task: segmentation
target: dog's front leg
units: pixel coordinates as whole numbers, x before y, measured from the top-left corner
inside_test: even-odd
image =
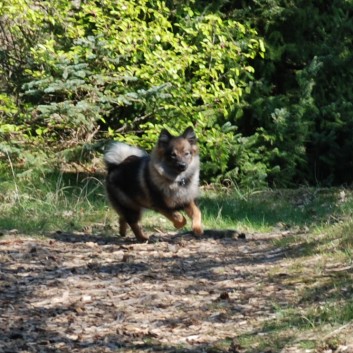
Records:
[[[186,218],[181,214],[179,212],[173,211],[157,210],[172,222],[175,228],[179,229],[185,226],[186,222]]]
[[[188,215],[192,220],[192,228],[193,232],[197,235],[201,235],[203,234],[203,230],[201,218],[201,212],[197,206],[196,205],[194,201],[192,201],[189,205],[185,207],[185,210]]]

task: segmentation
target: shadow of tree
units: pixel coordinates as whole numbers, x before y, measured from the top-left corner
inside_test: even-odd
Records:
[[[56,232],[51,239],[40,240],[26,239],[16,242],[16,238],[0,242],[0,276],[1,281],[0,306],[0,348],[5,352],[95,352],[99,351],[144,352],[156,351],[181,353],[212,352],[229,352],[233,341],[242,342],[242,352],[257,352],[251,340],[255,339],[273,352],[280,352],[298,340],[295,333],[283,336],[276,334],[281,330],[285,330],[288,324],[304,329],[309,325],[299,314],[280,319],[276,315],[275,303],[285,303],[286,307],[307,306],[320,302],[348,300],[352,290],[349,271],[344,273],[339,271],[342,281],[337,282],[336,272],[327,277],[324,285],[309,288],[299,302],[293,296],[295,288],[291,280],[296,276],[289,273],[268,274],[274,266],[279,265],[288,255],[286,249],[277,248],[269,235],[247,235],[240,237],[233,230],[219,231],[207,230],[203,238],[193,236],[189,233],[168,234],[164,236],[155,236],[154,243],[146,244],[134,244],[133,240],[119,237],[109,237],[103,240],[98,236],[78,236]],[[183,341],[178,344],[169,344],[164,341],[165,333],[177,329],[192,334],[195,327],[207,325],[217,327],[231,325],[232,329],[227,337],[222,336],[217,340],[194,342]],[[133,315],[140,315],[140,309],[145,312],[148,326]],[[166,310],[166,315],[151,319],[149,315]],[[247,323],[243,328],[237,324],[242,321]],[[252,322],[260,319],[260,324],[253,326]],[[218,249],[225,250],[222,254],[217,253]],[[81,261],[74,263],[76,256]],[[168,293],[166,302],[163,293]],[[131,258],[122,256],[130,253]]]
[[[201,325],[204,321],[214,325],[223,318],[212,317],[213,308],[225,304],[230,317],[242,310],[249,310],[246,306],[253,284],[260,281],[261,275],[249,268],[256,263],[264,265],[280,260],[280,255],[269,258],[266,254],[270,245],[267,241],[264,250],[253,248],[246,252],[239,252],[239,247],[260,241],[228,238],[230,231],[221,232],[208,230],[204,239],[199,239],[189,234],[167,235],[154,244],[132,244],[129,240],[121,238],[108,238],[103,241],[97,236],[78,237],[55,233],[52,239],[41,240],[25,239],[18,243],[14,240],[1,242],[0,258],[9,260],[1,262],[0,269],[2,284],[0,313],[3,321],[0,334],[0,348],[7,352],[33,351],[38,352],[66,352],[129,351],[195,352],[211,351],[216,342],[183,343],[171,345],[159,341],[159,336],[145,329],[137,332],[129,332],[129,325],[124,329],[128,315],[128,310],[119,318],[120,307],[114,309],[114,300],[109,299],[109,293],[115,290],[114,295],[126,303],[126,307],[137,305],[130,297],[137,296],[138,306],[142,301],[146,311],[154,311],[156,306],[163,310],[165,304],[143,292],[144,286],[158,286],[162,291],[173,281],[185,281],[181,288],[173,288],[174,305],[179,308],[172,317],[168,315],[165,319],[152,321],[154,326],[172,330],[175,325],[186,330],[193,325],[193,319]],[[216,244],[221,243],[233,252],[235,256],[216,257],[213,251],[194,251],[187,256],[174,253],[173,246],[194,248],[202,243],[206,245],[210,239]],[[203,291],[208,299],[203,305],[204,314],[192,319],[196,301],[184,302],[184,298],[191,298],[199,291]],[[153,247],[167,248],[166,254],[159,258],[143,255],[147,250],[153,253]],[[77,328],[83,325],[98,325],[88,339]],[[244,297],[240,296],[238,300],[222,299],[222,293],[239,294],[244,290]],[[129,260],[111,255],[121,251],[133,254],[133,259]],[[240,267],[232,273],[216,273],[220,269],[229,266]],[[239,291],[238,284],[244,281],[250,282]],[[116,333],[105,332],[108,323]],[[76,257],[82,258],[79,264],[71,263]],[[226,352],[229,348],[224,348],[216,352]],[[220,285],[225,279],[228,285]],[[93,321],[88,318],[98,315]],[[104,262],[110,256],[110,263]]]

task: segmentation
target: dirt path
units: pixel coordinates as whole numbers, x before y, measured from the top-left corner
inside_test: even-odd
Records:
[[[293,294],[293,287],[286,286],[280,281],[269,275],[275,266],[279,266],[285,255],[282,249],[275,248],[272,239],[275,235],[248,235],[229,232],[209,232],[202,238],[196,238],[188,234],[181,235],[171,234],[156,237],[148,244],[136,244],[132,238],[106,238],[80,234],[54,234],[50,238],[40,239],[10,236],[0,239],[0,352],[234,352],[243,352],[242,347],[237,347],[237,337],[242,334],[261,335],[264,322],[274,318],[273,303],[289,300]]]

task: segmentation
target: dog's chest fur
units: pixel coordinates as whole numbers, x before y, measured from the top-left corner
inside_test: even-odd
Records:
[[[150,174],[154,185],[160,192],[163,198],[163,200],[166,206],[171,209],[182,207],[186,204],[188,204],[198,196],[199,172],[199,162],[198,157],[189,165],[188,170],[178,175],[173,181],[164,174],[163,165],[151,163],[150,168]]]

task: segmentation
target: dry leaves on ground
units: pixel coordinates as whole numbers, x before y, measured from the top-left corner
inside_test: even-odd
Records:
[[[242,352],[236,343],[236,337],[243,333],[261,334],[260,329],[265,321],[274,318],[273,301],[286,301],[293,293],[293,288],[269,279],[268,272],[284,258],[283,250],[274,247],[269,235],[247,235],[230,232],[209,232],[202,238],[194,237],[189,234],[168,234],[152,238],[148,244],[135,244],[133,238],[111,238],[80,234],[69,234],[57,233],[44,239],[8,236],[0,240],[0,352],[191,352],[223,352],[220,342],[227,340],[233,342],[225,347],[224,352]]]

